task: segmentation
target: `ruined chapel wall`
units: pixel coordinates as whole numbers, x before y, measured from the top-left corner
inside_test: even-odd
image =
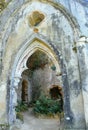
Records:
[[[84,115],[83,102],[81,90],[79,73],[78,64],[77,54],[75,49],[74,48],[75,46],[74,29],[63,14],[63,13],[51,6],[51,5],[39,2],[34,2],[32,3],[24,4],[20,10],[12,16],[12,18],[8,20],[8,24],[6,26],[6,31],[3,35],[6,37],[4,38],[3,36],[2,42],[5,49],[4,51],[3,64],[2,77],[1,75],[2,82],[0,82],[4,84],[4,88],[5,88],[3,93],[4,93],[1,99],[1,104],[4,95],[6,99],[6,95],[5,93],[7,89],[7,83],[8,77],[10,81],[12,71],[15,58],[18,51],[21,47],[27,40],[31,35],[35,33],[33,28],[30,26],[29,21],[29,16],[33,10],[38,10],[45,14],[45,18],[43,22],[38,26],[37,25],[38,31],[38,33],[45,36],[45,37],[51,41],[52,41],[53,44],[62,55],[62,57],[66,66],[68,80],[69,82],[70,102],[71,112],[72,110],[72,116],[77,127],[78,127],[78,121],[80,129],[83,126],[84,128]],[[5,99],[3,104],[7,105],[6,104],[6,100]],[[4,106],[4,110],[6,110],[6,106]],[[1,110],[2,112],[2,107],[1,106]],[[4,112],[1,113],[3,113],[4,116]],[[41,7],[42,5],[42,9]]]

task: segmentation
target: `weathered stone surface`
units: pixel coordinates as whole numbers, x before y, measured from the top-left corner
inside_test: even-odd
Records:
[[[88,34],[87,23],[88,25],[87,10],[88,4],[82,0],[78,1],[77,0],[71,1],[67,0],[54,0],[56,1],[50,0],[46,1],[40,0],[34,1],[36,0],[18,0],[20,1],[14,0],[8,3],[8,7],[1,13],[0,18],[0,76],[0,94],[1,92],[0,101],[0,123],[9,122],[10,123],[14,123],[16,117],[15,108],[17,101],[17,95],[16,90],[19,86],[19,82],[22,81],[22,72],[27,69],[26,63],[29,57],[37,50],[43,51],[53,62],[56,66],[56,72],[57,78],[55,81],[55,83],[59,84],[59,80],[58,76],[60,75],[62,77],[61,82],[64,94],[64,106],[65,122],[68,128],[71,127],[71,129],[85,129],[85,127],[88,129],[88,101],[87,102],[88,96],[88,85],[87,81],[88,73],[88,57],[87,59],[88,53],[88,38],[83,37],[78,41],[80,35],[84,35],[87,36]],[[29,23],[30,23],[29,18],[33,11],[40,11],[45,17],[41,23],[37,25],[32,27]],[[47,69],[44,71],[50,74],[46,76],[48,81],[49,76],[53,75]],[[35,72],[35,75],[43,73],[39,70]],[[9,83],[7,82],[9,78]],[[19,96],[22,94],[20,92]],[[34,78],[38,79],[34,76]],[[79,28],[80,25],[80,30]]]
[[[80,67],[81,79],[82,90],[83,94],[84,108],[85,113],[86,127],[88,130],[88,116],[87,115],[88,111],[87,106],[88,108],[88,99],[87,101],[88,97],[88,83],[87,85],[88,77],[88,70],[87,63],[88,65],[88,60],[87,55],[88,57],[88,50],[87,52],[88,46],[88,42],[87,38],[83,37],[81,38],[80,39],[77,44],[78,49],[79,63]]]
[[[6,111],[6,84],[2,83],[0,87],[0,93],[1,91],[0,98],[0,123],[4,123],[7,122]]]

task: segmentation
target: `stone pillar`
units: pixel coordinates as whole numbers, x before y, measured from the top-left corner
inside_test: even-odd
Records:
[[[7,120],[6,107],[6,83],[0,81],[0,124],[3,124],[9,122]]]
[[[84,110],[86,125],[86,129],[88,130],[88,38],[84,37],[81,37],[77,43],[77,50],[79,63],[80,77],[82,89],[82,91],[84,103],[83,106],[84,104]]]
[[[17,96],[16,89],[18,89],[18,84],[20,81],[21,77],[14,77],[12,81],[10,93],[10,105],[9,118],[9,123],[12,124],[16,122],[16,113],[15,108],[17,105]]]

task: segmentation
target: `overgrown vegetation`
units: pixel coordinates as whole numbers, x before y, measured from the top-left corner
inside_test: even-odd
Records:
[[[24,121],[23,114],[21,112],[17,112],[16,114],[16,118],[22,121],[23,122]]]
[[[41,95],[39,99],[37,100],[35,104],[34,109],[33,109],[35,114],[45,114],[43,115],[54,114],[60,113],[64,110],[63,109],[61,105],[61,102],[60,101],[49,98],[44,95]]]
[[[45,117],[46,116],[51,117],[57,115],[55,114],[59,115],[63,113],[63,108],[61,100],[57,99],[58,100],[52,99],[51,98],[44,96],[46,95],[41,94],[41,96],[37,99],[35,103],[33,101],[32,103],[28,105],[22,102],[21,103],[19,102],[17,107],[16,108],[16,114],[17,112],[16,117],[22,121],[24,120],[23,117],[23,113],[21,112],[27,111],[29,107],[33,106],[31,107],[33,107],[33,111],[35,115],[40,115],[38,116],[43,115]]]
[[[22,102],[19,102],[18,105],[17,105],[15,110],[17,111],[15,112],[23,112],[27,110],[28,110],[28,105]]]
[[[29,110],[28,109],[28,105],[22,102],[18,102],[18,104],[15,109],[16,111],[16,118],[21,120],[23,123],[23,116],[22,112]]]
[[[0,124],[0,130],[9,130],[9,126],[10,128],[9,124]]]

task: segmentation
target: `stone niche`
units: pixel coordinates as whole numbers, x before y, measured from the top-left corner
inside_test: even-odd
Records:
[[[52,85],[50,89],[49,90],[50,95],[52,99],[56,99],[60,98],[60,100],[63,96],[62,88],[57,85]]]
[[[32,26],[36,26],[40,24],[44,19],[45,18],[44,14],[38,11],[34,11],[34,13],[33,11],[29,17],[29,24]]]

